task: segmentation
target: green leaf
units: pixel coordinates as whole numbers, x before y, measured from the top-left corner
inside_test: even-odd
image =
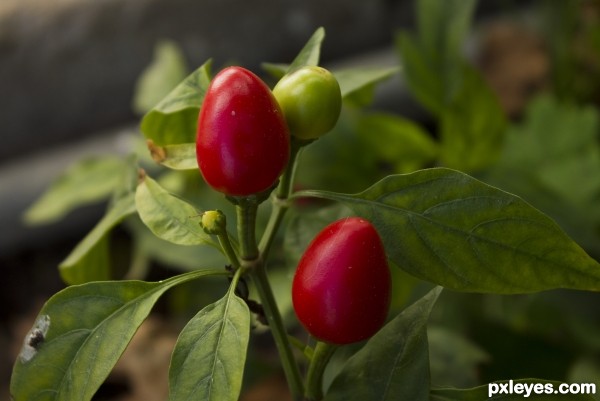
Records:
[[[55,180],[49,189],[25,212],[24,218],[27,224],[44,224],[53,222],[58,220],[77,207],[90,203],[96,202],[108,197],[119,182],[125,163],[121,158],[107,156],[86,159],[76,163]]]
[[[600,363],[587,356],[576,361],[574,365],[569,369],[568,380],[571,383],[594,383],[599,386],[598,379],[600,377]],[[600,399],[600,391],[597,391],[593,398],[597,401]]]
[[[25,344],[14,366],[11,382],[10,391],[15,400],[61,401],[89,401],[109,373],[136,331],[160,296],[169,288],[204,276],[226,274],[222,269],[216,270],[201,270],[174,277],[165,281],[153,283],[136,281],[98,282],[69,287],[53,296],[43,307],[37,321],[47,323],[43,341],[34,348]]]
[[[143,114],[147,112],[161,100],[189,74],[185,58],[181,50],[175,42],[167,40],[161,40],[156,45],[154,51],[154,57],[150,65],[143,71],[136,84],[133,102],[133,108],[136,113]]]
[[[181,272],[191,271],[212,266],[223,266],[227,264],[227,260],[220,249],[210,246],[190,246],[178,245],[155,236],[143,223],[139,218],[130,218],[127,222],[128,229],[132,232],[135,237],[136,243],[140,248],[141,252],[153,260]]]
[[[161,101],[143,117],[141,124],[141,130],[147,139],[151,139],[156,144],[162,146],[166,145],[190,143],[195,142],[198,114],[210,82],[210,73],[211,61],[207,61],[176,87]]]
[[[458,92],[454,101],[442,111],[440,125],[441,149],[441,161],[445,166],[463,171],[469,172],[481,170],[493,164],[499,157],[502,147],[506,125],[505,115],[495,95],[484,81],[480,74],[470,67],[464,67],[463,78],[463,83]]]
[[[425,53],[429,63],[433,70],[437,72],[439,78],[442,82],[443,94],[442,99],[446,104],[450,102],[456,92],[462,85],[463,74],[461,70],[463,64],[461,50],[470,26],[477,0],[448,0],[444,1],[432,0],[419,0],[416,5],[417,9],[419,44],[421,48]]]
[[[169,373],[169,400],[173,401],[199,399],[197,400],[235,401],[239,398],[250,331],[250,314],[246,303],[236,295],[232,286],[226,296],[201,310],[186,326],[180,335],[173,353]]]
[[[425,167],[436,159],[438,150],[436,142],[420,126],[409,120],[395,115],[380,113],[374,113],[359,118],[357,129],[359,134],[365,143],[367,149],[375,153],[380,160],[392,166],[395,173],[407,173]]]
[[[161,146],[155,145],[152,140],[148,140],[148,148],[154,161],[166,167],[176,170],[194,170],[198,169],[198,165],[196,157],[196,147],[195,143],[190,143],[173,145]]]
[[[193,217],[198,215],[198,211],[191,205],[164,190],[156,181],[147,176],[137,188],[135,199],[138,212],[143,222],[157,237],[179,245],[209,245],[218,247],[210,235],[206,234],[199,224]]]
[[[319,64],[321,45],[325,35],[325,31],[323,27],[319,27],[314,33],[290,65],[286,71],[289,72],[305,66],[316,66]]]
[[[529,175],[537,177],[544,186],[579,205],[584,206],[600,193],[600,175],[594,173],[600,170],[600,147],[598,143],[598,129],[600,125],[600,116],[594,107],[581,107],[560,101],[550,96],[539,96],[528,106],[525,124],[513,126],[507,135],[503,157],[499,162],[500,168],[519,168]]]
[[[334,380],[324,400],[329,401],[367,400],[371,401],[398,400],[429,401],[429,367],[427,333],[427,323],[431,310],[441,291],[439,287],[430,292],[391,321],[370,339],[365,346],[349,359],[343,369]]]
[[[443,83],[438,73],[430,63],[425,52],[417,45],[417,40],[407,33],[402,33],[397,36],[396,45],[400,53],[403,70],[407,85],[413,95],[428,111],[434,115],[440,115],[445,106],[445,97]]]
[[[419,0],[417,4],[418,36],[416,37],[403,33],[397,37],[397,46],[401,55],[408,87],[416,98],[434,115],[439,116],[447,106],[453,103],[456,96],[463,84],[465,64],[461,49],[470,25],[475,6],[477,0],[451,0],[447,1],[427,0]]]
[[[313,143],[299,154],[299,162],[302,167],[298,169],[296,182],[302,187],[317,188],[325,188],[336,191],[357,191],[369,185],[381,176],[377,163],[376,155],[370,152],[365,152],[364,145],[356,130],[357,126],[356,111],[350,108],[343,107],[338,122],[332,131]]]
[[[598,140],[598,131],[600,124],[600,117],[596,109],[589,107],[582,107],[558,100],[550,96],[540,96],[531,102],[527,110],[524,122],[513,126],[508,130],[502,154],[497,164],[485,175],[485,179],[521,196],[556,219],[567,232],[589,251],[593,250],[595,255],[600,255],[600,240],[598,232],[600,221],[600,210],[596,206],[600,192],[600,148]]]
[[[439,386],[448,386],[467,387],[479,384],[480,365],[485,362],[489,362],[490,358],[488,354],[475,344],[465,337],[458,333],[441,326],[429,325],[428,331],[431,378],[432,384]]]
[[[90,232],[78,244],[75,248],[59,266],[61,276],[66,283],[71,284],[79,284],[91,281],[105,280],[110,279],[110,271],[108,241],[108,236],[111,230],[125,218],[130,215],[134,214],[136,210],[133,194],[128,197],[122,199],[116,202]]]
[[[114,186],[112,197],[106,213],[91,231],[84,237],[67,257],[58,267],[62,278],[67,284],[80,284],[91,281],[107,280],[111,278],[111,264],[109,240],[111,230],[127,217],[135,213],[135,206],[134,197],[138,174],[137,159],[134,154],[123,161],[123,167],[118,176],[119,182]]]
[[[289,64],[281,63],[273,63],[265,62],[261,64],[262,69],[266,71],[270,75],[274,78],[278,80],[282,78],[285,75],[289,68]]]
[[[588,290],[600,290],[600,265],[567,236],[554,221],[516,196],[487,185],[463,173],[442,168],[417,171],[413,174],[389,176],[356,196],[320,191],[300,191],[293,196],[302,197],[311,196],[339,201],[374,224],[382,237],[389,257],[398,266],[417,277],[460,291],[500,293],[525,293],[557,288]]]
[[[370,85],[376,84],[391,77],[399,72],[399,67],[390,67],[386,68],[374,67],[368,67],[364,68],[353,68],[335,71],[332,72],[338,81],[343,98]]]
[[[525,399],[536,401],[595,401],[592,396],[584,394],[555,394],[561,384],[560,382],[535,379],[521,379],[516,380],[497,382],[467,390],[453,389],[433,389],[431,392],[431,401],[479,401],[484,400],[521,401]],[[490,385],[494,386],[498,386],[498,394],[490,394]],[[500,393],[500,384],[507,386],[502,388],[502,393]],[[493,391],[497,387],[492,387]],[[515,393],[516,389],[520,393]]]

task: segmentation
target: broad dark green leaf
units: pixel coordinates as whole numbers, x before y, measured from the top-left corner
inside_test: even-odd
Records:
[[[84,237],[67,257],[59,266],[61,276],[66,283],[71,284],[79,284],[91,281],[97,281],[110,279],[110,271],[108,241],[108,236],[111,230],[125,218],[135,213],[136,209],[133,193],[131,195],[118,201],[112,205],[104,216],[88,234]]]
[[[593,396],[586,394],[559,394],[554,392],[559,390],[560,382],[535,379],[521,379],[512,381],[512,388],[510,382],[497,382],[487,385],[465,390],[455,389],[433,389],[431,392],[431,401],[478,401],[485,400],[520,401],[524,400],[543,401],[594,401]],[[497,389],[498,393],[494,394],[490,393],[490,385],[492,392]],[[508,387],[499,389],[501,384]],[[514,393],[516,389],[519,393]]]
[[[191,74],[175,88],[161,101],[143,117],[141,124],[141,130],[147,139],[151,139],[156,144],[160,146],[190,143],[195,142],[198,114],[210,82],[210,70],[211,62],[208,61]]]
[[[287,73],[304,66],[315,66],[319,64],[321,47],[322,42],[325,36],[325,31],[323,27],[319,27],[314,33],[290,65],[287,70]]]
[[[198,165],[196,157],[196,147],[195,143],[190,143],[173,145],[161,146],[156,145],[150,140],[147,141],[148,148],[154,161],[166,167],[176,170],[194,170],[198,169]]]
[[[41,310],[37,322],[44,322],[44,341],[34,347],[25,344],[13,370],[10,389],[15,400],[60,401],[89,401],[109,373],[136,331],[160,296],[169,288],[203,276],[225,274],[224,269],[197,271],[174,277],[165,281],[152,283],[138,281],[96,282],[69,287],[53,296]]]
[[[357,131],[365,143],[367,149],[375,153],[380,160],[392,167],[394,173],[408,173],[427,166],[436,159],[438,152],[437,144],[426,131],[414,122],[395,115],[379,113],[375,113],[364,116],[358,120]]]
[[[44,224],[53,222],[60,219],[77,207],[107,198],[119,182],[125,164],[124,160],[117,157],[107,156],[86,159],[76,163],[62,174],[40,198],[25,212],[24,219],[29,224]]]
[[[150,65],[143,71],[136,84],[133,102],[134,111],[140,114],[144,114],[157,104],[161,100],[187,76],[189,72],[186,64],[185,57],[181,50],[175,42],[163,40],[157,43],[154,50],[154,57]]]
[[[201,310],[186,326],[180,335],[173,353],[169,373],[169,401],[197,400],[236,401],[240,394],[250,330],[250,314],[246,303],[234,293],[232,287],[225,297]]]
[[[440,124],[441,152],[440,158],[443,165],[452,168],[467,172],[479,171],[493,164],[499,157],[506,127],[506,120],[497,98],[477,71],[465,65],[462,76],[464,80],[453,101],[442,111]]]
[[[210,235],[206,234],[194,217],[198,215],[198,211],[190,204],[169,193],[150,177],[146,176],[137,189],[135,199],[138,212],[145,225],[158,237],[170,242],[181,245],[210,245],[218,247]]]
[[[409,307],[385,326],[368,341],[365,346],[349,359],[343,369],[334,380],[325,397],[325,401],[361,401],[365,400],[374,401],[397,400],[428,401],[430,379],[427,334],[427,323],[431,310],[441,291],[439,286]]]
[[[554,221],[518,197],[487,185],[463,173],[449,169],[435,168],[404,175],[389,176],[363,192],[355,195],[349,195],[320,191],[301,191],[294,196],[311,196],[340,201],[374,224],[382,237],[390,259],[401,268],[418,277],[458,291],[501,293],[526,293],[558,288],[600,291],[600,265],[567,236]]]
[[[387,68],[371,67],[369,68],[349,68],[349,69],[333,71],[334,75],[338,81],[342,95],[342,97],[346,97],[359,90],[371,85],[376,84],[386,79],[399,72],[399,67],[389,67]]]

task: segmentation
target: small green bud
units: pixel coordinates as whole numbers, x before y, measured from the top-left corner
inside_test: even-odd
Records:
[[[226,215],[219,210],[214,210],[212,211],[207,211],[202,214],[200,224],[206,233],[212,235],[218,235],[223,234],[226,230]]]

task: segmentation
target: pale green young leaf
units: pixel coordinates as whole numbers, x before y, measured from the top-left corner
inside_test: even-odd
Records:
[[[136,211],[134,198],[138,171],[136,155],[132,155],[123,160],[123,167],[118,175],[118,182],[114,187],[112,196],[105,214],[92,230],[83,238],[59,266],[59,271],[64,281],[69,284],[80,284],[91,281],[107,280],[111,278],[110,254],[109,239],[111,230]]]
[[[325,36],[325,31],[323,27],[319,27],[313,34],[289,66],[286,72],[290,72],[305,66],[315,66],[319,65],[321,45]]]
[[[379,160],[390,165],[395,173],[408,173],[433,163],[438,154],[438,145],[427,132],[414,122],[396,115],[380,113],[373,113],[361,117],[358,121],[357,128],[358,133],[366,146],[366,150],[374,152]]]
[[[147,175],[137,188],[135,199],[138,212],[142,221],[156,236],[170,242],[181,245],[210,245],[218,247],[210,235],[205,233],[199,224],[199,218],[193,218],[199,214],[198,210],[193,206],[168,192]]]
[[[400,71],[400,67],[388,67],[384,68],[376,67],[369,67],[365,68],[350,68],[342,70],[332,71],[339,84],[342,95],[343,98],[370,85],[374,85],[389,78]]]
[[[208,61],[186,78],[177,86],[162,100],[143,117],[140,128],[145,137],[160,146],[177,144],[190,143],[195,141],[198,114],[210,82],[210,73],[211,61]]]
[[[349,359],[334,380],[325,397],[324,401],[350,401],[354,400],[385,401],[401,400],[428,401],[430,383],[427,332],[427,324],[430,313],[441,291],[438,286],[387,324],[367,342],[365,346]]]
[[[210,401],[238,401],[241,388],[250,330],[250,314],[246,303],[234,293],[231,287],[225,297],[201,310],[195,317],[190,320],[180,335],[172,355],[169,373],[169,401],[180,401],[196,399]]]
[[[67,284],[79,284],[91,281],[105,280],[110,279],[110,271],[108,242],[108,237],[111,230],[125,218],[135,213],[136,209],[133,193],[129,196],[121,199],[113,204],[104,216],[96,225],[77,245],[64,261],[59,266],[60,275]]]
[[[77,207],[102,200],[108,198],[119,182],[122,172],[126,165],[125,160],[112,156],[104,156],[85,159],[74,164],[52,183],[51,187],[25,212],[24,219],[27,224],[47,224],[58,220]]]
[[[508,387],[497,394],[490,395],[489,385],[485,385],[470,389],[456,389],[448,388],[432,389],[430,401],[479,401],[483,400],[496,401],[521,401],[525,399],[535,401],[592,401],[596,400],[590,395],[586,394],[561,394],[555,393],[561,384],[561,382],[536,379],[524,379],[514,380],[512,385],[513,393],[510,392],[511,387]],[[530,386],[531,392],[526,397],[526,386]],[[493,383],[497,385],[501,384],[509,384],[505,381]],[[515,386],[519,387],[519,393],[514,392]]]
[[[136,113],[143,114],[147,112],[161,100],[189,74],[185,58],[180,48],[175,42],[168,40],[161,40],[155,45],[153,60],[141,74],[136,83],[133,101],[133,108]]]
[[[111,279],[110,235],[108,233],[91,241],[87,241],[91,245],[83,252],[82,241],[59,266],[59,273],[63,281],[69,285],[81,284],[92,281],[105,281]]]
[[[270,75],[274,78],[278,80],[284,76],[288,70],[290,64],[280,63],[273,63],[265,62],[261,64],[262,69],[266,71]]]
[[[136,331],[160,296],[166,291],[176,285],[205,276],[227,274],[221,269],[195,271],[160,282],[123,281],[107,282],[95,282],[66,288],[53,296],[41,309],[38,320],[46,322],[43,341],[34,348],[25,344],[14,366],[10,388],[11,393],[15,400],[62,401],[86,401],[91,400],[99,386],[103,383]]]
[[[189,143],[172,145],[160,146],[156,145],[150,140],[147,141],[148,148],[154,161],[164,166],[174,170],[194,170],[198,169],[198,165],[196,157],[196,147],[195,143]]]
[[[572,240],[564,232],[553,220],[518,197],[485,184],[463,173],[449,169],[435,168],[404,175],[388,176],[360,194],[350,195],[320,191],[303,191],[295,194],[299,197],[313,196],[341,202],[374,224],[382,237],[389,258],[401,268],[415,276],[455,290],[488,293],[526,293],[558,288],[600,291],[600,264],[592,258]]]

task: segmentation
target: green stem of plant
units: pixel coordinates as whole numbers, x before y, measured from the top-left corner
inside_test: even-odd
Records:
[[[292,140],[290,154],[290,160],[288,165],[286,169],[280,179],[280,182],[276,191],[277,198],[282,199],[287,199],[289,196],[291,190],[293,179],[295,175],[297,167],[297,162],[300,151],[306,143],[299,142],[293,138]]]
[[[304,144],[293,140],[291,148],[290,161],[280,180],[279,184],[275,192],[275,196],[273,200],[271,215],[266,228],[261,239],[259,247],[260,251],[264,258],[269,252],[277,231],[289,207],[288,199],[290,195],[294,178],[298,163],[298,157],[301,149]]]
[[[331,344],[320,341],[318,341],[314,350],[313,356],[308,370],[305,394],[306,400],[313,401],[320,401],[323,397],[323,373],[331,357],[337,348],[336,345]]]
[[[259,256],[259,251],[257,245],[255,233],[256,227],[256,218],[258,206],[258,202],[255,200],[250,198],[240,199],[240,203],[236,205],[238,238],[240,251],[240,256],[242,260],[251,261],[256,260]]]
[[[222,249],[229,261],[233,268],[236,270],[240,267],[240,263],[238,259],[237,255],[232,245],[228,232],[225,229],[224,233],[218,234],[217,237]]]
[[[293,351],[265,270],[265,262],[278,229],[288,208],[287,199],[290,193],[297,163],[297,156],[301,146],[293,142],[291,151],[290,162],[280,180],[273,202],[273,207],[269,221],[261,239],[260,245],[259,262],[250,272],[265,312],[265,316],[269,325],[282,362],[283,369],[294,400],[300,400],[304,393],[304,385],[297,362],[294,356]],[[243,241],[244,230],[238,226],[241,244]],[[240,216],[238,211],[238,222]]]
[[[260,263],[250,273],[262,303],[267,320],[282,361],[282,366],[293,397],[298,400],[303,394],[303,383],[299,368],[293,353],[291,345],[280,314],[270,285],[264,268],[264,264]]]
[[[273,201],[271,214],[259,245],[260,252],[263,257],[268,254],[275,238],[276,233],[287,211],[288,207],[287,200],[283,200],[276,197]]]

